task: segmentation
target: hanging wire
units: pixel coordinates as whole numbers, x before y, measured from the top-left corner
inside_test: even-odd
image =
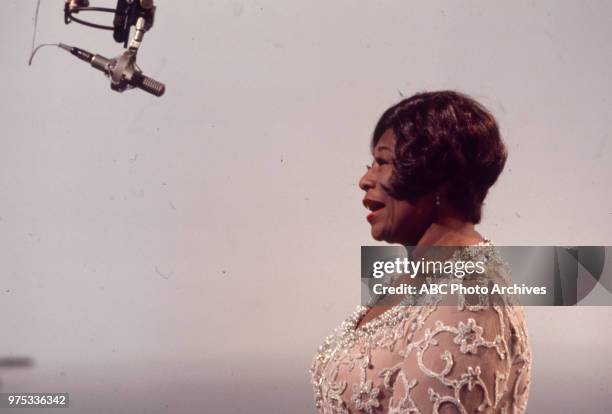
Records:
[[[34,57],[37,52],[41,47],[50,46],[59,46],[59,43],[47,43],[41,44],[35,47],[37,31],[39,11],[40,9],[41,0],[37,0],[36,5],[34,17],[34,23],[32,39],[31,46],[31,53],[28,61],[28,65],[31,66]]]
[[[35,44],[37,31],[38,19],[39,12],[41,1],[42,0],[37,0],[36,3],[34,18],[34,23],[32,39],[31,46],[31,53],[29,61],[29,65],[31,65],[32,59],[37,49],[35,49]]]
[[[47,46],[58,46],[59,48],[59,43],[45,43],[37,46],[37,47],[33,49],[28,62],[28,65],[31,66],[33,59],[37,51],[41,48]]]

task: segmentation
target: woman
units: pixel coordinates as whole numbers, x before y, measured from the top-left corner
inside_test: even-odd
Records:
[[[524,413],[527,402],[531,363],[531,356],[522,308],[516,304],[489,306],[472,305],[444,306],[435,300],[421,304],[404,302],[386,306],[361,306],[320,346],[311,370],[317,408],[321,413]],[[507,154],[494,118],[486,109],[466,95],[450,91],[417,94],[391,107],[383,114],[374,131],[372,143],[373,162],[358,184],[365,193],[363,204],[370,212],[367,217],[373,239],[415,247],[414,251],[424,252],[433,246],[458,246],[451,259],[486,260],[488,278],[507,282],[506,269],[491,243],[473,228],[481,219],[482,205],[489,188],[495,183],[505,164]]]

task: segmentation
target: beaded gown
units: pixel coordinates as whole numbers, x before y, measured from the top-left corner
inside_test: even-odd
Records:
[[[453,306],[440,306],[440,297],[428,295],[426,302],[402,302],[360,326],[359,322],[370,307],[360,306],[321,345],[310,369],[317,411],[324,414],[366,414],[483,413],[518,414],[525,412],[529,391],[531,356],[527,330],[522,307],[516,302],[488,305],[460,303]],[[452,256],[452,260],[485,260],[487,265],[486,279],[509,284],[509,270],[494,246],[488,241],[475,246],[460,247]]]

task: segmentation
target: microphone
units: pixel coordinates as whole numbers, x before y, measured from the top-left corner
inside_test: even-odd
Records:
[[[136,65],[136,51],[128,49],[121,55],[111,59],[105,57],[97,54],[93,54],[85,50],[60,43],[59,48],[67,51],[79,59],[89,63],[93,67],[105,73],[111,80],[111,89],[120,92],[133,88],[138,88],[160,98],[165,93],[165,85],[162,83],[143,74],[142,70]]]

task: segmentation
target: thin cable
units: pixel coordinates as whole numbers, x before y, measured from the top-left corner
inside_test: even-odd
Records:
[[[34,17],[34,24],[32,40],[31,45],[31,54],[28,63],[29,66],[31,66],[34,57],[37,52],[41,47],[48,46],[60,46],[60,43],[47,43],[41,44],[36,47],[35,46],[37,31],[38,19],[41,1],[42,0],[37,0],[36,5]]]
[[[34,24],[32,40],[31,45],[31,57],[30,55],[29,65],[31,65],[32,58],[35,52],[35,45],[37,30],[38,18],[41,0],[37,0],[36,5],[34,19]]]
[[[46,44],[41,44],[36,47],[32,52],[29,60],[28,65],[31,66],[32,62],[33,59],[37,51],[41,48],[47,46],[58,46],[59,48],[60,44],[58,43],[44,43]]]

